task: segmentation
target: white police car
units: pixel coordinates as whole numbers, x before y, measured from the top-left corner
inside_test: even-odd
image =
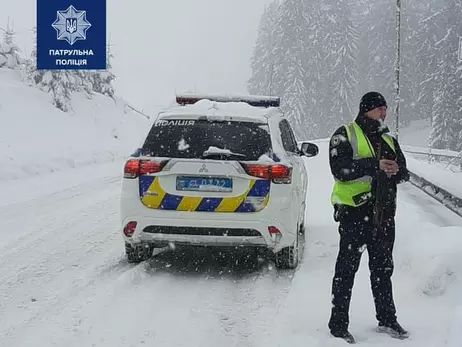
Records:
[[[122,232],[126,247],[126,254],[129,262],[140,262],[152,256],[154,248],[173,244],[181,245],[249,247],[264,247],[274,252],[277,268],[295,268],[300,260],[304,243],[304,229],[305,201],[309,179],[302,156],[317,156],[318,146],[304,141],[299,148],[290,125],[279,107],[279,98],[254,96],[220,96],[185,94],[176,97],[177,104],[157,116],[141,148],[129,158],[125,164],[121,198],[121,210]]]

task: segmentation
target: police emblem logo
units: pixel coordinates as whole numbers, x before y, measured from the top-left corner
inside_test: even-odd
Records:
[[[91,27],[91,23],[86,19],[86,11],[78,11],[75,7],[71,5],[65,10],[61,11],[57,11],[57,18],[51,26],[57,31],[57,40],[65,40],[71,45],[80,40],[86,40],[86,34],[87,30]]]

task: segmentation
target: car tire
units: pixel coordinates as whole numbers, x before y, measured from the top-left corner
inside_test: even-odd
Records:
[[[304,250],[305,240],[305,232],[304,221],[305,205],[302,208],[302,220],[299,222],[296,235],[297,236],[293,246],[286,247],[282,249],[282,250],[275,254],[275,264],[277,268],[282,269],[293,269],[297,268],[300,262]]]
[[[297,235],[294,245],[284,248],[280,251],[275,254],[275,264],[278,269],[294,269],[298,266],[300,258],[300,240],[301,236],[299,231],[295,234]]]
[[[147,260],[151,258],[154,250],[154,246],[147,244],[142,244],[136,245],[134,246],[128,243],[125,243],[125,247],[126,257],[129,263],[140,263]]]
[[[298,239],[299,237],[297,232],[297,240],[293,246],[286,247],[282,249],[282,250],[275,254],[275,264],[278,269],[294,269],[298,266],[299,262],[299,244]]]

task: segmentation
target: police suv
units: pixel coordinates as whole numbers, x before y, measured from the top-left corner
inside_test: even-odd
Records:
[[[318,155],[318,146],[304,141],[299,147],[290,124],[279,107],[281,102],[278,97],[207,95],[182,94],[177,96],[175,105],[158,114],[141,148],[129,157],[125,164],[121,198],[121,229],[129,262],[141,262],[151,257],[155,248],[170,245],[250,247],[266,248],[274,252],[277,268],[296,268],[301,258],[305,238],[304,222],[308,177],[303,158]]]

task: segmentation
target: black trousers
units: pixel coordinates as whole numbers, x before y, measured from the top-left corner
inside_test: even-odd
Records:
[[[396,311],[393,296],[391,277],[394,269],[392,253],[395,239],[395,222],[392,218],[384,221],[381,227],[376,231],[371,221],[367,222],[349,221],[340,221],[339,230],[340,236],[339,251],[335,266],[335,272],[332,284],[332,308],[330,320],[328,325],[331,331],[340,331],[348,329],[349,321],[349,310],[355,275],[359,267],[362,253],[366,245],[368,251],[371,288],[375,304],[377,320],[385,324],[396,322]]]

